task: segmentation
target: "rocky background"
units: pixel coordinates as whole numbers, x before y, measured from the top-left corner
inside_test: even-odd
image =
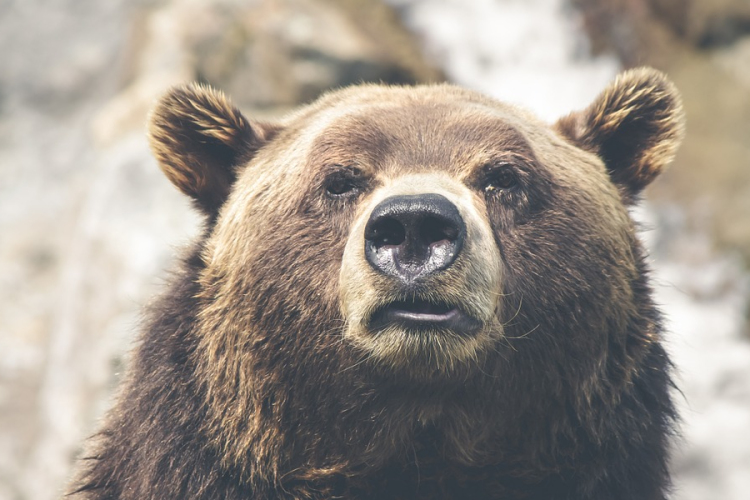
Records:
[[[530,107],[549,120],[586,104],[620,68],[649,63],[668,72],[685,96],[689,125],[687,141],[673,169],[650,191],[647,202],[637,212],[658,273],[659,296],[670,322],[669,342],[679,368],[685,424],[675,463],[676,499],[746,499],[750,486],[750,336],[747,325],[750,248],[750,2],[743,0],[389,0],[389,4],[367,0],[0,0],[0,453],[0,500],[48,500],[59,498],[82,440],[93,431],[122,369],[143,305],[160,290],[177,249],[198,231],[200,220],[161,174],[148,153],[142,124],[154,99],[170,85],[195,79],[223,89],[250,115],[275,115],[330,88],[368,80],[405,83],[451,80]]]

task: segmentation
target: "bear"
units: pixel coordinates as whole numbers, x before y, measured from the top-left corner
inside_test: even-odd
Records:
[[[664,500],[670,488],[668,456],[677,423],[670,361],[663,346],[663,322],[653,299],[646,256],[629,211],[644,190],[672,160],[683,136],[684,120],[679,93],[665,75],[648,67],[622,72],[588,107],[547,124],[527,111],[454,85],[394,86],[367,84],[332,91],[276,121],[249,120],[220,92],[200,83],[173,88],[158,102],[149,119],[150,145],[162,171],[202,212],[206,224],[197,242],[186,250],[175,278],[151,307],[117,398],[79,463],[69,494],[74,499],[104,500],[187,499],[409,499]]]

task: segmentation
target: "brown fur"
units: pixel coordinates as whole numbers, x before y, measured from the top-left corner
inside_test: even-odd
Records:
[[[663,499],[667,484],[667,439],[674,415],[669,394],[669,363],[660,344],[660,319],[650,296],[646,269],[626,204],[658,173],[677,146],[682,127],[678,96],[658,73],[644,69],[616,80],[588,110],[550,127],[525,112],[453,86],[402,87],[362,86],[334,92],[272,126],[247,121],[218,94],[201,87],[178,88],[162,100],[151,123],[152,146],[166,174],[209,214],[209,229],[185,262],[180,278],[153,311],[122,393],[76,484],[78,496],[90,499],[192,498],[203,499],[278,498],[313,499],[334,498]],[[382,302],[403,298],[398,288],[363,263],[363,225],[376,203],[394,194],[437,192],[454,202],[467,224],[468,243],[452,267],[424,282],[417,293],[459,304],[482,322],[473,338],[434,332],[418,337],[396,326],[376,336],[367,329],[367,316]],[[355,171],[356,192],[346,198],[330,197],[325,188],[332,177]],[[511,189],[488,189],[486,179],[499,167],[511,169],[517,184]]]
[[[198,84],[175,88],[157,105],[150,117],[149,135],[153,153],[167,178],[184,193],[196,200],[203,209],[210,213],[215,213],[226,198],[236,177],[236,169],[243,166],[250,159],[252,152],[274,135],[275,128],[267,124],[249,122],[219,91]]]
[[[594,152],[603,158],[615,182],[623,186],[629,196],[636,195],[656,178],[664,167],[671,162],[684,135],[684,112],[674,85],[660,73],[646,68],[639,68],[622,73],[600,96],[597,100],[584,111],[572,114],[560,120],[557,125],[559,131],[581,148]]]

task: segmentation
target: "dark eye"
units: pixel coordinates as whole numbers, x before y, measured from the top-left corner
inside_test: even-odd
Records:
[[[518,182],[517,176],[510,166],[506,165],[501,166],[495,166],[488,171],[483,183],[483,188],[486,193],[490,194],[500,190],[505,190],[510,189],[516,186]]]
[[[347,197],[355,195],[359,193],[362,187],[363,177],[360,172],[353,168],[342,168],[325,177],[325,186],[326,192],[330,197],[337,198]]]

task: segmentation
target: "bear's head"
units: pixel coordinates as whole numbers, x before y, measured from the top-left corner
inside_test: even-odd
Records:
[[[527,112],[464,89],[446,85],[412,87],[360,86],[333,92],[276,123],[247,120],[221,93],[200,85],[176,88],[160,101],[150,120],[151,145],[163,171],[208,217],[206,236],[201,244],[195,361],[216,415],[216,433],[233,432],[238,450],[244,441],[266,439],[248,432],[255,416],[307,414],[334,428],[321,409],[343,416],[362,404],[374,416],[393,400],[390,434],[382,439],[395,447],[401,436],[395,429],[411,415],[419,421],[440,420],[441,415],[470,413],[469,406],[497,408],[521,416],[539,405],[555,406],[562,397],[584,405],[597,398],[611,398],[630,380],[641,356],[658,333],[640,249],[627,208],[671,160],[683,134],[682,108],[675,88],[657,71],[642,69],[624,72],[587,108],[548,126]],[[465,431],[461,446],[468,462],[483,435]],[[452,419],[455,434],[464,420]],[[340,428],[340,439],[355,439]]]

